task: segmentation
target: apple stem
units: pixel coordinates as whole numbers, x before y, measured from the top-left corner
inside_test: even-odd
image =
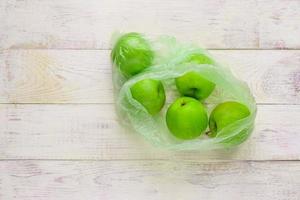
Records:
[[[210,130],[204,133],[207,134],[205,135],[209,135],[211,132]]]

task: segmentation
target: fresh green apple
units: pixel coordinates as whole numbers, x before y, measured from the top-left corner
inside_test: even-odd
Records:
[[[204,54],[198,53],[194,53],[189,55],[184,59],[183,63],[188,63],[203,64],[214,64],[214,61],[206,55]]]
[[[202,100],[206,98],[211,94],[215,87],[214,83],[204,78],[203,76],[196,72],[189,72],[175,79],[176,86],[178,90],[182,95],[186,96],[193,97],[199,100]]]
[[[132,97],[144,106],[148,112],[152,115],[154,115],[158,113],[164,105],[166,97],[163,85],[161,81],[152,79],[145,79],[135,83],[130,89],[131,91]]]
[[[204,132],[207,127],[208,123],[208,118],[206,110],[202,103],[193,98],[189,97],[180,97],[174,102],[170,105],[167,111],[166,118],[167,125],[171,133],[178,138],[183,139],[193,139],[199,136]]]
[[[209,136],[214,137],[217,135],[217,132],[221,131],[223,128],[237,121],[247,117],[251,114],[248,108],[244,105],[238,102],[232,101],[228,101],[217,105],[211,113],[209,120],[209,125],[211,133],[210,132]]]
[[[113,62],[117,65],[125,76],[129,77],[139,73],[152,64],[154,55],[152,50],[148,42],[141,34],[132,32],[134,33],[128,33],[119,38],[114,47],[112,51],[112,58]]]

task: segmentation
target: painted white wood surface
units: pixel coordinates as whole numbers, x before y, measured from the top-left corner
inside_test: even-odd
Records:
[[[0,103],[113,103],[110,56],[110,51],[104,50],[9,50],[0,52]],[[210,52],[219,60],[228,65],[237,76],[248,83],[258,103],[289,104],[300,104],[300,50],[263,50],[259,51],[251,50],[215,50]]]
[[[143,138],[136,133],[126,131],[120,127],[117,121],[113,105],[109,104],[102,104],[97,105],[93,104],[79,105],[68,104],[50,105],[41,104],[37,105],[13,105],[9,104],[0,106],[0,134],[0,159],[98,159],[102,160],[117,159],[165,159],[178,158],[186,160],[280,160],[296,160],[300,159],[300,150],[299,146],[300,136],[300,105],[262,105],[258,106],[258,111],[255,130],[251,138],[238,149],[230,151],[221,151],[205,153],[200,151],[196,152],[170,152],[154,149],[143,140]]]
[[[164,34],[171,34],[181,38],[190,39],[211,48],[300,48],[300,30],[299,26],[300,14],[299,10],[300,4],[299,0],[224,0],[203,1],[195,0],[184,1],[164,0],[153,0],[149,1],[133,0],[90,0],[86,2],[81,0],[49,0],[45,1],[35,0],[2,0],[0,4],[0,48],[41,48],[104,49],[109,48],[109,43],[112,32],[117,31],[135,31],[146,32],[151,35]]]
[[[165,200],[169,199],[176,200],[192,200],[207,199],[211,200],[228,199],[255,200],[299,200],[300,194],[300,166],[299,162],[291,162],[287,161],[275,162],[243,162],[221,163],[181,162],[157,161],[129,161],[125,162],[115,161],[100,162],[84,161],[7,161],[0,166],[0,195],[1,199],[17,199],[28,200],[37,199],[42,200],[47,199],[64,200],[68,199],[79,200],[85,199],[94,200],[138,200],[142,199],[147,200],[160,199]]]
[[[299,146],[300,120],[300,23],[300,0],[214,0],[210,1],[198,0],[182,1],[178,0],[91,0],[87,1],[77,0],[1,0],[0,5],[0,160],[0,199],[31,199],[113,199],[184,199],[188,200],[201,199],[300,199],[300,150]],[[219,59],[228,64],[238,76],[248,82],[259,104],[255,131],[249,140],[236,150],[208,152],[171,152],[155,149],[134,133],[128,133],[118,125],[113,107],[109,54],[111,33],[118,30],[144,32],[151,36],[162,34],[171,34],[185,41],[190,40],[209,48],[218,50],[210,51]],[[281,51],[273,49],[294,49]],[[253,49],[240,51],[236,49]]]

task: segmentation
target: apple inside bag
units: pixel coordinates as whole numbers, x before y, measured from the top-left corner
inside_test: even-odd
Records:
[[[253,129],[256,113],[256,103],[246,83],[234,77],[229,68],[225,67],[216,61],[207,51],[194,45],[178,43],[174,37],[163,36],[153,39],[138,33],[127,33],[119,36],[113,46],[112,55],[112,68],[116,110],[121,123],[126,130],[140,134],[151,143],[158,147],[176,150],[208,150],[234,147],[244,142],[250,135]]]

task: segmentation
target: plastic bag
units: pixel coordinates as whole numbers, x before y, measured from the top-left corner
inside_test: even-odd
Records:
[[[113,79],[116,108],[120,120],[124,126],[133,129],[154,145],[163,148],[177,150],[207,150],[234,147],[246,140],[252,131],[256,114],[256,103],[246,83],[234,77],[230,70],[220,64],[205,50],[196,46],[178,43],[175,38],[167,36],[162,36],[155,39],[149,39],[144,36],[149,43],[153,52],[154,59],[151,66],[146,68],[141,72],[129,78],[124,76],[117,66],[113,64]],[[213,108],[220,103],[227,101],[237,101],[247,106],[250,111],[250,115],[243,119],[237,121],[218,132],[216,137],[211,138],[204,134],[197,138],[192,140],[181,140],[174,137],[169,131],[166,124],[166,111],[168,107],[176,98],[181,97],[176,88],[174,79],[190,71],[199,72],[202,76],[216,84],[215,90],[209,97],[202,102],[206,107],[209,115]],[[150,115],[142,105],[132,97],[130,90],[131,86],[137,82],[144,79],[154,79],[162,81],[166,92],[167,99],[166,103],[160,113],[154,116]],[[203,54],[207,64],[189,63],[185,62],[189,56],[194,54]],[[113,63],[117,62],[113,58]]]

